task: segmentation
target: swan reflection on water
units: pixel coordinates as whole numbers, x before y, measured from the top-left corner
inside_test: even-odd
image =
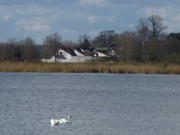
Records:
[[[55,119],[53,118],[50,120],[51,126],[62,124],[71,123],[71,119],[72,117],[71,114],[68,118],[68,119],[63,118],[61,119]]]

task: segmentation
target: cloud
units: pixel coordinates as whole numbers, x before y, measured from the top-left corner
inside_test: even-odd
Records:
[[[16,14],[23,15],[28,15],[26,14],[31,15],[46,15],[46,16],[54,13],[57,14],[63,14],[63,11],[58,9],[59,10],[55,9],[51,9],[37,5],[30,5],[26,6],[22,6],[17,9],[14,11]]]
[[[103,7],[107,5],[108,4],[107,0],[80,0],[79,3],[81,5],[88,5],[92,6]]]
[[[61,15],[63,15],[63,11],[61,10],[44,7],[42,7],[38,5],[31,5],[33,4],[25,6],[18,6],[16,10],[14,10],[14,16],[16,16],[16,19],[14,23],[18,28],[19,29],[23,28],[23,30],[27,31],[31,31],[46,32],[50,30],[51,29],[50,25],[54,23],[58,20]]]
[[[5,21],[10,19],[10,15],[3,15],[2,17],[2,21],[3,19]]]
[[[167,15],[167,10],[168,12],[167,8],[158,8],[150,7],[146,7],[144,8],[143,9],[143,14],[144,14],[149,17],[150,16],[154,14],[155,16],[157,14],[162,16],[164,19]]]
[[[116,22],[115,21],[115,19],[111,17],[108,17],[107,20],[107,22],[112,23]]]
[[[62,28],[61,30],[60,28],[60,33],[63,33],[63,39],[67,40],[72,39],[76,39],[78,34],[79,36],[80,34],[80,32],[74,29],[68,28]]]
[[[25,30],[30,31],[48,31],[50,29],[49,25],[45,25],[45,24],[42,25],[38,23],[34,23],[34,24],[27,26],[25,26]]]
[[[133,8],[137,7],[137,4],[132,3],[128,4],[123,3],[119,4],[115,5],[116,4],[110,4],[113,5],[114,7],[123,8]]]
[[[34,17],[32,18],[22,19],[18,20],[15,24],[19,26],[24,28],[25,31],[48,31],[50,28],[50,26],[44,22],[46,22],[46,19],[41,17]]]
[[[171,6],[158,8],[152,7],[144,7],[142,10],[143,14],[148,17],[152,15],[153,14],[157,14],[161,16],[162,18],[163,16],[164,21],[164,25],[165,23],[168,27],[168,29],[167,30],[171,32],[176,32],[178,31],[179,33],[179,29],[178,29],[180,25],[180,15],[176,14],[180,12],[180,10],[178,6],[174,5],[169,5]]]
[[[90,16],[87,18],[88,22],[93,23],[96,21],[96,16]]]
[[[103,30],[90,30],[89,33],[91,36],[95,37]]]
[[[178,15],[171,18],[175,21],[179,21],[180,23],[180,15]]]
[[[46,15],[52,13],[52,10],[48,9],[41,9],[43,8],[39,9],[41,8],[29,7],[31,8],[23,9],[25,10],[19,9],[15,11],[17,15],[18,14],[22,14],[20,15],[27,14],[40,15]]]

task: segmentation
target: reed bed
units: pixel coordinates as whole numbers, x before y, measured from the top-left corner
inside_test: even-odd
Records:
[[[113,63],[29,63],[11,62],[1,62],[0,65],[0,72],[55,72],[74,73],[118,73],[137,74],[180,74],[180,65],[172,65],[152,64],[141,64],[143,63],[135,64]]]

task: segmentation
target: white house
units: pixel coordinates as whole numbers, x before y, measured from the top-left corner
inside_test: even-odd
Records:
[[[110,57],[106,54],[101,52],[96,51],[96,54],[95,52],[94,57]]]
[[[68,48],[62,49],[62,48],[58,50],[56,54],[56,56],[52,56],[51,59],[41,59],[42,62],[58,62],[62,63],[66,62],[70,62],[74,63],[79,62],[84,62],[90,60],[91,60],[94,58],[90,56],[87,56],[83,54],[85,52],[81,52],[79,49],[78,51],[75,47],[74,49]]]
[[[95,52],[90,51],[91,53],[95,53],[93,54],[95,55],[89,56],[86,51],[86,54],[85,51],[81,48],[76,47],[74,48],[60,48],[54,56],[53,56],[49,59],[41,59],[42,62],[57,62],[61,63],[66,62],[70,62],[74,63],[79,62],[84,62],[95,59],[95,58],[100,57],[108,57],[113,56],[115,52],[114,50],[110,50],[106,48],[104,49],[105,48],[100,48],[96,50],[93,51]]]

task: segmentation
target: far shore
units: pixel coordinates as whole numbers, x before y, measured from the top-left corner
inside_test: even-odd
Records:
[[[146,64],[139,63],[131,64],[114,62],[108,63],[31,63],[11,62],[0,62],[0,72],[53,72],[72,73],[113,73],[132,74],[180,74],[180,65],[170,64],[157,64],[159,63],[154,64],[150,63]]]

